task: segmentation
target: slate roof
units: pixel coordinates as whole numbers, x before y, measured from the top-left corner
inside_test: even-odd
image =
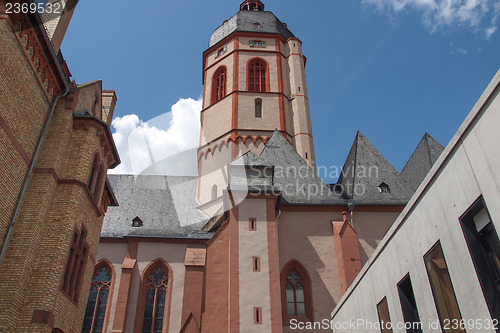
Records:
[[[343,198],[353,200],[356,205],[405,205],[409,200],[413,193],[413,191],[409,184],[399,173],[371,143],[360,131],[358,131],[343,168],[342,173],[335,187],[335,192],[341,194]],[[379,186],[385,184],[389,187],[389,192],[382,192]]]
[[[101,237],[112,237],[117,238],[130,236],[139,237],[192,238],[210,239],[211,234],[200,231],[209,218],[205,213],[196,208],[199,204],[196,199],[197,177],[142,175],[137,176],[129,175],[107,175],[119,204],[119,207],[109,207],[104,219]],[[132,220],[138,216],[143,222],[143,227],[132,227]]]
[[[353,200],[355,205],[376,206],[405,205],[414,192],[414,185],[409,185],[412,180],[418,188],[418,177],[425,177],[418,173],[424,169],[428,171],[442,151],[442,146],[427,133],[421,141],[401,174],[393,167],[362,133],[358,131],[334,191],[319,178],[314,171],[277,129],[276,129],[259,155],[249,151],[229,164],[230,181],[229,188],[233,190],[242,190],[280,193],[280,205],[331,205],[342,206]],[[108,178],[120,206],[109,208],[104,220],[101,237],[147,237],[208,239],[214,234],[201,230],[211,218],[197,208],[200,203],[196,200],[197,178],[192,176],[109,175]],[[143,227],[132,227],[132,220],[138,216],[143,222]],[[389,192],[380,191],[380,184],[388,186]],[[263,173],[263,169],[272,171]]]
[[[258,165],[267,166],[274,166],[273,187],[265,190],[274,191],[279,191],[281,194],[281,204],[286,205],[345,205],[346,201],[339,196],[334,194],[330,189],[316,174],[313,170],[297,152],[293,146],[288,142],[278,130],[275,130],[260,155],[248,152],[231,163],[230,167],[240,166],[247,162],[246,166],[254,166]],[[240,189],[239,185],[236,189]]]
[[[423,137],[403,169],[400,175],[405,178],[414,191],[418,188],[421,183],[441,154],[444,148],[437,140],[427,133]]]
[[[214,31],[211,36],[209,42],[209,47],[211,47],[235,31],[248,32],[268,33],[273,34],[280,34],[287,40],[290,38],[294,37],[293,33],[289,31],[285,25],[271,12],[267,11],[255,11],[241,10]],[[261,25],[256,27],[255,23],[259,23]]]

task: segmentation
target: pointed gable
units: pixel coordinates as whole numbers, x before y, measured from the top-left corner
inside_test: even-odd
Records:
[[[316,173],[298,153],[295,149],[283,136],[278,130],[275,130],[259,157],[274,166],[274,184],[282,193],[283,204],[345,204],[344,200],[332,193],[330,189],[316,174]]]
[[[444,149],[444,147],[435,139],[426,132],[419,143],[400,174],[409,184],[414,192],[417,189]]]
[[[334,189],[336,193],[347,199],[353,200],[355,204],[368,205],[403,205],[407,203],[411,196],[412,192],[407,183],[398,172],[359,130],[345,163],[339,180]]]

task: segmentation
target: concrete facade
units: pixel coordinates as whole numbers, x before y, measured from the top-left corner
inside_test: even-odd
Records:
[[[397,283],[409,273],[423,332],[438,332],[447,324],[439,316],[423,257],[439,241],[442,249],[462,320],[480,321],[483,327],[476,323],[466,325],[467,332],[496,332],[491,328],[487,328],[486,324],[497,317],[491,315],[476,271],[480,266],[475,267],[460,221],[471,206],[481,197],[495,230],[500,230],[500,208],[498,204],[500,197],[500,156],[497,148],[500,141],[500,135],[496,129],[500,121],[500,72],[498,72],[480,98],[417,191],[382,241],[342,299],[332,313],[332,323],[338,327],[333,332],[380,332],[380,329],[371,327],[341,328],[342,324],[353,320],[362,319],[372,323],[378,323],[377,304],[386,296],[391,320],[394,325],[405,323],[398,293]],[[394,327],[393,332],[406,332],[403,328]]]

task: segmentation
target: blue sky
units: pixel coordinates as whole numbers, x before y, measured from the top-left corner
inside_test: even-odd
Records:
[[[500,31],[494,31],[500,20],[500,2],[489,0],[363,0],[336,1],[316,0],[263,0],[267,10],[272,11],[303,43],[303,51],[307,59],[306,71],[317,163],[326,166],[342,166],[354,139],[357,130],[361,130],[399,172],[426,131],[446,146],[499,67],[500,53]],[[178,117],[182,116],[182,106],[187,107],[190,118],[197,112],[194,100],[178,103],[179,99],[199,99],[202,93],[202,52],[207,48],[210,35],[220,24],[238,11],[239,1],[132,1],[87,0],[79,2],[61,49],[77,84],[101,78],[104,89],[115,89],[118,97],[115,117],[136,114],[134,122],[125,124],[117,131],[136,126],[152,128],[140,123],[170,111],[173,105],[177,105]],[[179,121],[176,130],[182,140],[199,139],[189,124],[182,128],[183,121]],[[176,139],[171,136],[156,134],[156,138],[165,137],[167,143]]]

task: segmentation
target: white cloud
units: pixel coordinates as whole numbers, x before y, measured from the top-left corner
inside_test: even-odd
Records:
[[[496,0],[361,0],[366,4],[374,5],[381,11],[386,11],[398,13],[404,10],[416,10],[422,13],[422,22],[433,32],[440,28],[453,25],[460,25],[467,26],[475,30],[483,31],[488,39],[496,30],[498,18],[500,15],[500,3]]]
[[[202,104],[201,100],[181,99],[171,107],[171,111],[145,122],[134,114],[127,115],[113,119],[112,124],[114,131],[113,135],[122,163],[108,173],[121,174],[138,174],[142,173],[153,174],[161,174],[192,175],[197,173],[196,158],[196,149],[199,143],[200,123],[200,115]]]

